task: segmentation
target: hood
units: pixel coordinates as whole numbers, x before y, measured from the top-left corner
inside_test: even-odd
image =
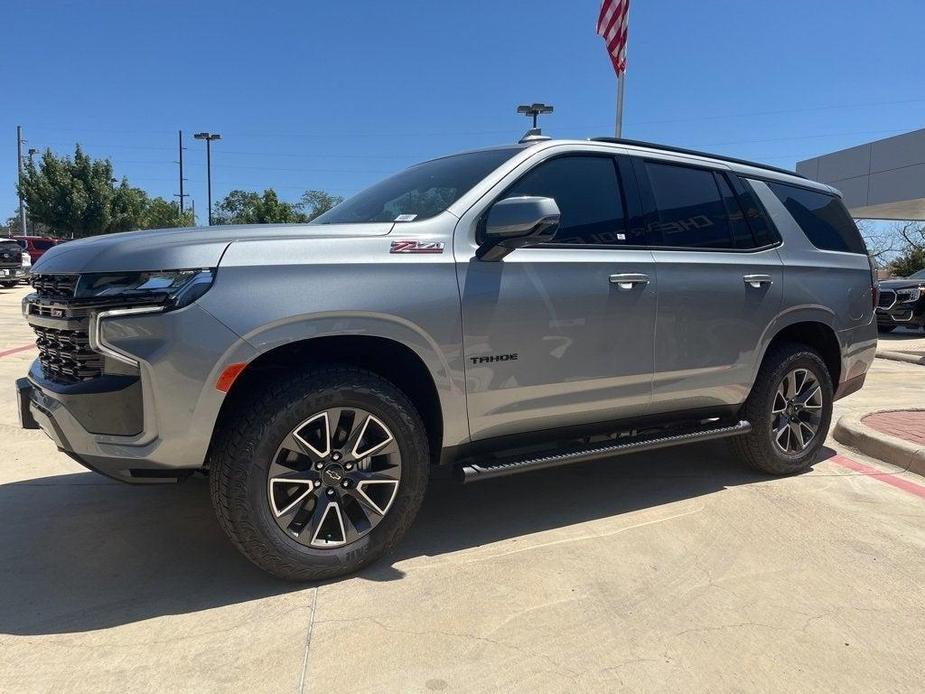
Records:
[[[910,287],[925,287],[925,279],[900,279],[884,280],[879,282],[880,288],[893,290]]]
[[[216,267],[228,246],[235,241],[288,238],[318,238],[379,236],[388,234],[394,225],[393,221],[380,223],[331,225],[319,224],[264,225],[228,225],[198,228],[150,230],[101,235],[63,243],[46,251],[32,268],[34,273],[70,273],[188,269]]]

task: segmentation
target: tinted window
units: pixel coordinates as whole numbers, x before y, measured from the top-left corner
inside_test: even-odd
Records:
[[[755,238],[755,242],[758,247],[766,246],[781,241],[765,210],[759,201],[750,183],[738,177],[735,182],[740,186],[741,192],[740,201],[744,206],[744,213]]]
[[[657,222],[652,225],[652,230],[662,235],[662,245],[677,247],[716,248],[732,248],[733,244],[727,212],[712,171],[652,162],[645,162],[646,169],[655,201]]]
[[[553,159],[541,164],[526,174],[506,192],[504,197],[527,196],[540,196],[554,198],[560,210],[560,225],[555,237],[554,243],[602,245],[630,245],[635,242],[628,237],[625,228],[624,214],[615,162],[611,157],[573,156]]]
[[[34,239],[32,242],[33,246],[38,250],[45,251],[51,248],[55,245],[54,241],[42,239]]]
[[[716,173],[715,178],[727,212],[727,219],[731,229],[735,246],[741,249],[747,249],[756,247],[755,239],[737,198],[724,175]]]
[[[811,243],[819,249],[866,254],[866,247],[854,222],[841,200],[835,196],[779,183],[768,183],[770,188],[797,222]]]
[[[355,195],[314,220],[315,224],[390,222],[403,215],[404,222],[431,217],[443,211],[501,164],[522,150],[523,146],[486,150],[446,157],[419,164],[392,176]]]

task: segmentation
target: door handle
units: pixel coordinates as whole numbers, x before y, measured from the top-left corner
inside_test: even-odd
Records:
[[[764,274],[748,274],[743,276],[744,283],[753,288],[761,288],[762,285],[772,285],[773,281],[770,275]]]
[[[649,281],[648,275],[635,273],[622,273],[620,274],[613,274],[609,276],[609,282],[616,285],[621,289],[626,290],[630,290],[636,285],[648,285]]]

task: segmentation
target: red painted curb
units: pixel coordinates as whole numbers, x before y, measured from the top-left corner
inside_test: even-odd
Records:
[[[4,351],[0,351],[0,358],[24,351],[37,348],[34,344],[31,344],[22,346],[9,349]]]
[[[921,497],[925,499],[925,486],[916,483],[901,477],[897,477],[895,473],[887,472],[859,462],[841,455],[836,455],[826,460],[875,479]]]

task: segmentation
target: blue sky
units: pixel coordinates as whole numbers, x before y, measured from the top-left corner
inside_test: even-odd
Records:
[[[4,8],[4,37],[0,49],[0,94],[0,214],[4,219],[15,210],[15,125],[24,125],[28,146],[68,153],[78,141],[93,155],[111,157],[118,175],[158,196],[177,193],[176,142],[178,128],[187,135],[186,176],[201,221],[206,210],[204,144],[192,140],[192,132],[209,129],[225,136],[213,149],[214,198],[234,188],[257,190],[274,186],[288,200],[313,187],[345,195],[417,160],[454,151],[516,140],[528,123],[514,112],[518,102],[547,101],[557,109],[544,123],[547,134],[579,138],[612,133],[616,83],[601,40],[593,34],[599,0],[497,0],[493,2],[371,1],[332,2],[102,1],[67,2],[15,0]],[[808,156],[925,126],[925,52],[920,48],[925,6],[921,0],[878,2],[854,0],[632,0],[624,135],[752,158],[787,167]]]

